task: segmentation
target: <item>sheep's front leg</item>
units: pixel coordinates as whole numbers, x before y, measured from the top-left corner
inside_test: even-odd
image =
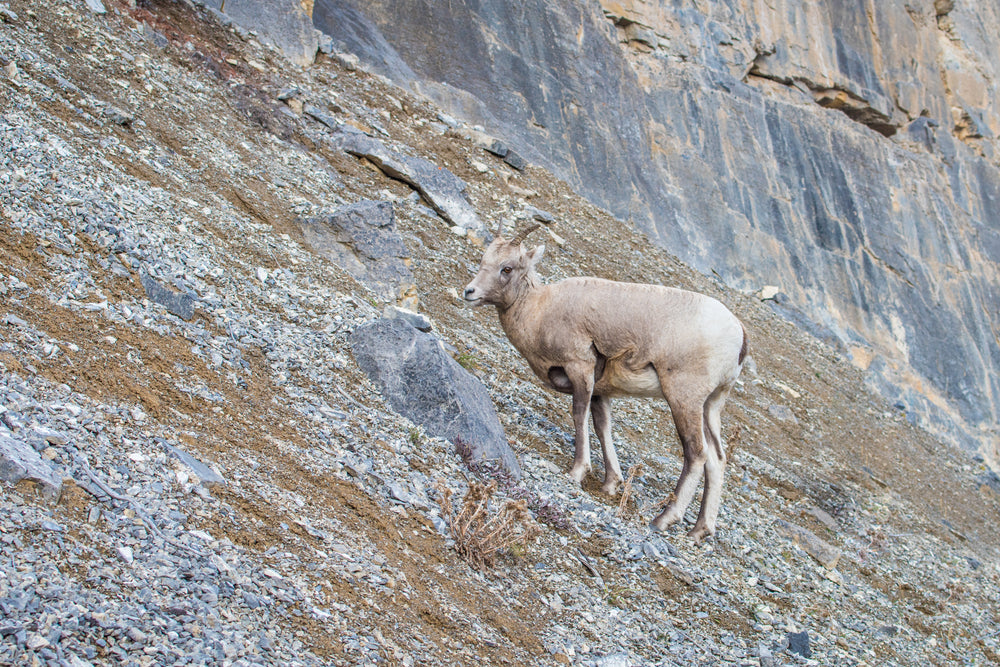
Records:
[[[603,396],[593,396],[590,403],[594,427],[602,446],[605,470],[605,480],[601,491],[612,496],[616,493],[618,484],[623,481],[622,474],[616,452],[611,437],[611,421],[610,398]]]
[[[591,469],[590,457],[589,430],[587,422],[593,387],[593,379],[581,374],[571,375],[567,372],[573,388],[572,412],[575,429],[575,453],[574,462],[569,475],[576,483],[581,483]]]

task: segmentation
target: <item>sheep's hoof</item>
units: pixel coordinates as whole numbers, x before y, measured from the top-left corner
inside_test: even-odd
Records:
[[[687,534],[693,541],[695,545],[699,545],[705,539],[714,535],[714,529],[711,529],[706,526],[701,526],[696,524],[696,526]]]
[[[578,484],[582,484],[587,475],[590,471],[590,468],[586,466],[581,466],[579,467],[575,467],[569,471],[569,475],[572,480]]]
[[[658,531],[665,531],[670,526],[680,521],[681,517],[672,513],[672,508],[668,508],[654,519],[651,523],[651,528]]]
[[[602,493],[612,496],[616,495],[618,485],[621,480],[617,479],[613,479],[608,481],[605,481],[601,488]]]

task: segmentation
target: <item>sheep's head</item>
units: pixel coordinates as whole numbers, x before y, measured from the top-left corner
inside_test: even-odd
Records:
[[[536,224],[522,230],[510,240],[502,238],[501,229],[484,254],[479,271],[473,281],[466,286],[463,295],[466,302],[475,306],[490,304],[503,308],[510,307],[523,292],[536,284],[534,268],[544,253],[544,245],[539,245],[528,251],[521,245],[526,236],[540,226]]]

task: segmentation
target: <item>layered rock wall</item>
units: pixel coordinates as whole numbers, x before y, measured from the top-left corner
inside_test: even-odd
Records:
[[[200,0],[198,4],[203,4],[216,12],[224,20],[231,20],[244,29],[258,33],[263,41],[280,48],[290,60],[301,66],[307,66],[313,63],[318,47],[318,41],[316,31],[312,24],[314,5],[312,0]]]

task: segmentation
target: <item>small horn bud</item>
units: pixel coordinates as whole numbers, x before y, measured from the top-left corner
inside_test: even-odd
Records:
[[[523,240],[529,235],[536,230],[541,226],[538,222],[534,224],[519,231],[510,242],[511,245],[520,245]]]

